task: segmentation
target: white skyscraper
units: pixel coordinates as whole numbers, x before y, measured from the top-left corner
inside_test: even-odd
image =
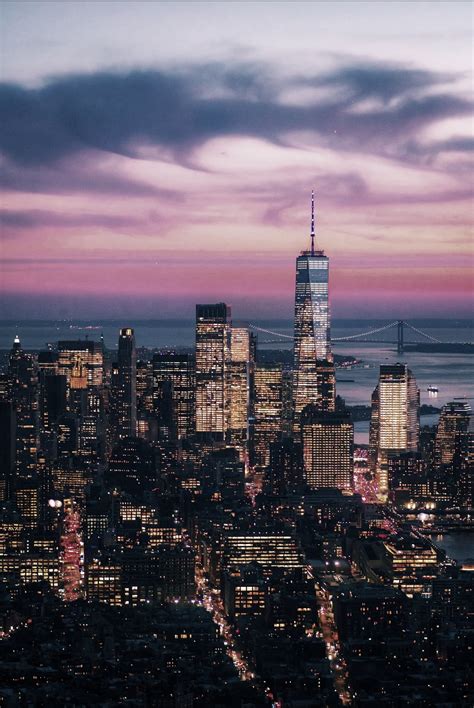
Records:
[[[372,398],[372,404],[377,410],[377,415],[373,415],[371,426],[371,443],[376,446],[376,470],[379,494],[384,498],[388,492],[388,455],[392,452],[414,452],[418,449],[419,435],[419,391],[414,377],[407,365],[398,363],[394,365],[382,365],[380,369],[379,382]]]

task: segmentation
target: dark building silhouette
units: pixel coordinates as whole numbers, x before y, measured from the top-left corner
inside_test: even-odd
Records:
[[[157,480],[157,474],[154,449],[144,440],[135,436],[121,439],[114,448],[110,457],[107,478],[110,484],[118,487],[126,492],[136,493],[155,488]]]
[[[117,431],[119,439],[136,435],[137,418],[136,397],[136,353],[134,331],[130,328],[124,328],[120,330],[118,347],[117,370],[116,410],[117,418]]]

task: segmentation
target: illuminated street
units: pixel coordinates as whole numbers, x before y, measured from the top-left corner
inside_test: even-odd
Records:
[[[80,534],[81,524],[81,519],[77,506],[74,502],[67,500],[69,503],[65,502],[63,526],[64,531],[61,537],[61,557],[62,579],[64,590],[64,594],[63,599],[67,602],[73,601],[80,597],[82,590],[81,570],[83,558],[82,543]]]
[[[329,593],[319,585],[317,583],[315,587],[318,606],[318,613],[320,625],[320,629],[326,648],[326,655],[329,662],[335,688],[343,705],[351,705],[351,695],[348,684],[348,677],[347,668],[344,660],[341,655],[339,640],[334,621],[333,608]],[[310,576],[313,571],[309,570]]]
[[[255,679],[255,675],[251,670],[248,664],[242,654],[237,647],[230,624],[226,620],[218,591],[210,589],[204,573],[201,567],[197,563],[196,570],[196,579],[198,602],[211,614],[214,621],[219,627],[220,634],[224,639],[227,654],[232,660],[239,673],[240,678],[244,681]]]

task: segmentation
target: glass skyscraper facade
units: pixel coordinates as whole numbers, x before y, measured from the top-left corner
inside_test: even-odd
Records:
[[[246,448],[249,436],[248,422],[250,410],[250,390],[253,365],[252,358],[252,336],[247,328],[232,327],[230,338],[230,359],[228,371],[229,419],[229,442],[241,450]]]
[[[314,203],[312,200],[311,245],[310,251],[303,251],[296,259],[294,348],[294,385],[293,396],[295,423],[297,427],[301,412],[306,405],[312,404],[317,405],[319,397],[317,367],[318,360],[331,360],[330,343],[330,317],[328,296],[329,259],[323,251],[314,249]]]
[[[312,489],[327,488],[336,488],[349,492],[353,489],[353,424],[349,413],[345,412],[321,411],[311,405],[304,410],[301,421],[304,470],[304,478],[308,486]]]
[[[196,305],[196,433],[201,434],[207,434],[223,440],[228,428],[228,408],[227,372],[229,363],[231,319],[231,309],[224,303]]]
[[[155,410],[159,411],[163,390],[166,384],[170,384],[171,411],[173,434],[177,439],[182,439],[191,435],[194,431],[194,390],[195,386],[194,377],[194,359],[189,353],[163,352],[154,355],[152,364],[153,370],[153,398]]]
[[[397,451],[414,452],[418,449],[419,433],[419,392],[415,378],[406,364],[380,365],[379,384],[372,397],[371,442],[377,448],[376,469],[379,495],[383,498],[388,494],[388,453]]]

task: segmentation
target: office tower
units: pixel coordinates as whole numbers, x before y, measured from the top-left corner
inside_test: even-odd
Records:
[[[142,361],[137,361],[137,382],[136,386],[137,398],[137,436],[142,438],[151,442],[157,440],[158,436],[158,419],[154,409],[153,390],[153,367],[151,361]]]
[[[144,413],[144,412],[151,413],[153,412],[153,368],[151,361],[141,361],[137,361],[137,381],[136,385],[137,405],[137,412]]]
[[[40,351],[38,355],[38,360],[37,362],[39,378],[41,379],[42,375],[50,374],[54,375],[58,375],[58,352],[49,350],[44,351]]]
[[[40,499],[41,495],[38,481],[27,480],[17,482],[15,492],[15,498],[16,506],[22,518],[23,524],[27,527],[32,527],[38,524],[40,516]]]
[[[228,427],[228,395],[227,376],[229,361],[231,317],[230,307],[223,303],[196,306],[196,433],[205,436],[210,436],[218,440],[224,440]]]
[[[12,402],[4,400],[0,400],[0,502],[10,499],[12,495],[15,476],[16,450],[16,412]]]
[[[379,424],[379,392],[377,386],[372,393],[371,398],[371,412],[369,432],[368,466],[373,476],[375,476],[377,471]]]
[[[353,482],[353,424],[349,414],[344,412],[324,412],[313,406],[309,406],[303,410],[301,418],[301,429],[303,452],[304,478],[307,485],[312,489],[328,487],[351,491]]]
[[[388,472],[389,488],[392,490],[398,489],[403,490],[408,490],[413,489],[416,484],[421,485],[424,481],[424,475],[426,466],[420,452],[407,452],[403,451],[389,453],[387,462]]]
[[[80,424],[80,443],[79,447],[81,456],[96,459],[103,459],[105,455],[106,435],[106,421],[103,389],[96,387],[88,388],[85,403],[85,410],[81,417]]]
[[[67,377],[63,375],[58,375],[53,367],[46,367],[42,366],[39,370],[39,409],[41,426],[39,439],[40,449],[47,459],[51,460],[55,459],[57,450],[56,446],[57,436],[56,424],[59,418],[67,412],[69,395]]]
[[[132,328],[125,328],[120,330],[118,347],[117,368],[117,382],[115,407],[117,419],[117,435],[119,439],[136,435],[136,354],[134,332]]]
[[[116,606],[122,605],[135,606],[145,603],[160,602],[172,598],[190,599],[195,594],[195,556],[194,549],[181,545],[175,547],[163,546],[156,549],[146,549],[137,547],[101,556],[86,564],[86,588],[89,601],[94,600]]]
[[[258,365],[255,370],[255,385],[253,450],[254,462],[258,467],[268,467],[270,460],[270,445],[279,439],[282,433],[282,369],[280,365]]]
[[[336,379],[334,362],[330,359],[326,359],[322,360],[318,360],[316,372],[317,378],[317,387],[318,393],[317,406],[321,411],[328,412],[335,411],[336,405]]]
[[[409,597],[422,592],[424,588],[429,587],[433,579],[438,573],[438,559],[436,551],[429,540],[411,535],[393,537],[384,542],[385,556],[390,578],[394,587],[400,589]]]
[[[229,442],[241,450],[241,454],[247,447],[249,432],[248,425],[251,396],[250,388],[251,382],[251,367],[253,370],[251,335],[248,329],[232,327],[230,339],[230,359],[228,371],[229,417]]]
[[[86,340],[79,340],[75,341],[58,341],[58,373],[67,376],[69,385],[78,387],[82,387],[84,378],[87,386],[102,386],[103,382],[103,372],[104,358],[102,342],[98,342]],[[74,379],[71,385],[71,377]]]
[[[87,599],[91,602],[95,601],[105,603],[114,606],[122,606],[122,567],[119,557],[112,555],[99,558],[94,558],[85,564],[85,582]]]
[[[388,492],[388,456],[390,452],[405,451],[417,451],[419,438],[419,393],[414,376],[405,364],[381,365],[378,385],[374,392],[372,399],[373,418],[371,422],[370,440],[376,451],[376,472],[379,496],[384,499]]]
[[[46,552],[24,554],[20,559],[20,566],[19,570],[20,576],[20,580],[22,584],[29,584],[43,582],[47,582],[53,591],[58,591],[60,583],[60,562],[56,553]]]
[[[441,477],[452,491],[452,497],[462,506],[471,506],[474,491],[473,478],[474,469],[470,455],[470,447],[472,443],[472,429],[471,425],[472,413],[470,405],[464,401],[455,401],[447,404],[442,409],[437,428],[435,444],[435,465]]]
[[[284,438],[275,442],[270,445],[270,464],[267,478],[268,480],[267,489],[269,494],[280,495],[294,493],[301,489],[303,481],[303,457],[301,444],[288,437]]]
[[[39,437],[38,392],[38,383],[36,366],[33,357],[22,350],[19,338],[15,337],[12,349],[10,353],[8,372],[11,384],[11,398],[16,410],[16,468],[17,474],[25,479],[30,478],[35,475]]]
[[[409,607],[407,597],[400,591],[391,587],[372,583],[348,584],[340,585],[334,596],[334,618],[340,640],[344,641],[361,639],[365,641],[377,641],[389,637],[399,637],[407,628],[409,620]]]
[[[66,412],[68,395],[67,384],[67,379],[66,375],[48,374],[43,371],[40,374],[40,412],[42,432],[51,432],[58,418]]]
[[[431,473],[436,468],[436,442],[437,426],[420,426],[419,449],[427,471]]]
[[[185,439],[194,433],[194,359],[191,354],[170,352],[162,352],[153,356],[152,365],[153,409],[158,416],[160,428],[166,426],[169,430],[169,436],[173,439]]]
[[[155,488],[157,481],[157,475],[154,451],[148,443],[138,438],[131,437],[122,439],[113,450],[109,463],[107,478],[110,484],[130,493],[138,493]]]
[[[293,433],[293,424],[294,420],[293,407],[293,367],[289,368],[288,366],[283,366],[282,371],[282,431],[283,437],[292,437]]]
[[[80,422],[79,417],[74,413],[68,412],[59,417],[56,425],[57,431],[57,453],[58,457],[70,458],[70,457],[78,454],[79,450],[79,436]]]
[[[243,499],[245,490],[245,472],[244,463],[239,457],[239,453],[238,448],[228,447],[223,449],[212,452],[205,461],[202,474],[204,485],[207,486],[207,490],[212,497],[220,501],[227,501]]]
[[[275,530],[256,530],[250,531],[231,532],[225,537],[222,562],[222,568],[228,568],[245,565],[256,562],[265,569],[281,568],[290,569],[302,567],[303,557],[296,540],[292,534]]]
[[[6,373],[0,373],[0,400],[7,401],[12,401],[12,382],[9,374],[5,372]]]
[[[469,426],[471,414],[471,407],[467,402],[457,401],[445,404],[442,409],[438,424],[436,436],[435,451],[436,465],[443,467],[449,466],[454,470],[459,468],[466,463],[468,451]]]
[[[461,473],[459,485],[459,495],[461,504],[471,509],[474,505],[474,416],[471,415],[469,424],[468,437],[467,464]]]
[[[304,407],[310,404],[318,405],[318,384],[317,361],[331,359],[330,346],[330,319],[328,297],[329,260],[322,250],[315,250],[314,211],[314,195],[312,196],[311,237],[311,249],[300,254],[296,260],[295,314],[294,337],[294,403],[295,431],[297,432],[301,413]]]
[[[241,566],[238,568],[230,568],[224,572],[223,583],[223,602],[226,615],[233,620],[243,617],[252,617],[264,615],[267,598],[267,591],[262,569],[258,564],[250,564],[247,566]]]
[[[173,441],[177,441],[177,428],[176,411],[173,398],[173,386],[172,381],[168,379],[161,382],[154,393],[155,416],[157,423],[158,437],[160,440]]]

